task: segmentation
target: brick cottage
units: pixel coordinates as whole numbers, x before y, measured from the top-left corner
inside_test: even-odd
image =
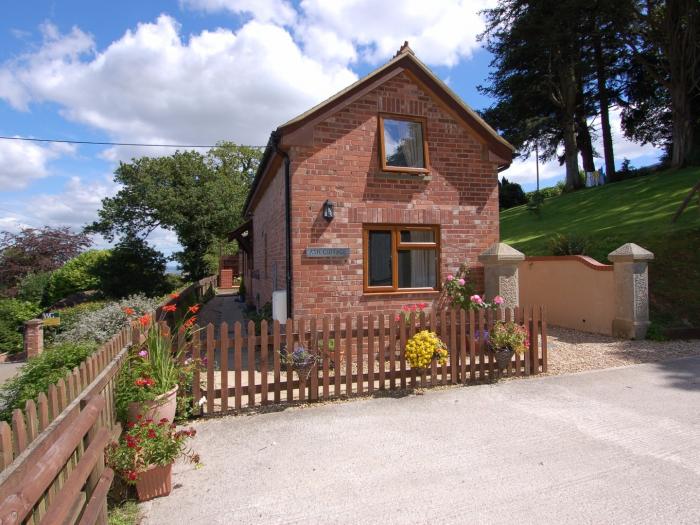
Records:
[[[396,312],[403,304],[437,300],[445,277],[466,263],[478,288],[483,287],[483,270],[476,257],[499,239],[499,218],[497,174],[511,164],[513,148],[435,76],[405,44],[391,61],[327,100],[273,131],[244,207],[247,221],[229,236],[238,241],[242,254],[242,270],[248,301],[259,307],[272,300],[274,291],[287,291],[276,297],[278,317],[367,312]]]

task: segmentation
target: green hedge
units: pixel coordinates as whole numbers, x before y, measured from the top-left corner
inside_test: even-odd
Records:
[[[0,299],[0,352],[19,353],[23,348],[23,322],[34,318],[41,313],[41,308],[35,303],[14,299]]]
[[[0,389],[0,419],[7,421],[11,420],[12,410],[16,408],[24,408],[26,401],[30,399],[35,399],[42,392],[46,393],[50,385],[65,377],[67,373],[77,366],[96,350],[97,344],[89,342],[80,343],[64,343],[47,349],[39,355],[29,360],[21,369],[19,374],[5,383]]]

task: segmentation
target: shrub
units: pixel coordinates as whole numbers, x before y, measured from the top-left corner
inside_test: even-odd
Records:
[[[35,303],[14,299],[0,299],[0,352],[18,353],[23,349],[23,323],[28,320],[36,317],[41,312],[41,308]]]
[[[590,247],[590,240],[588,237],[576,234],[555,234],[549,241],[549,250],[551,254],[556,256],[573,255],[586,255]]]
[[[88,250],[67,262],[64,266],[52,273],[47,288],[47,298],[48,304],[52,304],[57,301],[67,296],[77,292],[99,288],[100,282],[95,272],[98,265],[110,257],[110,250]]]
[[[17,298],[26,301],[38,304],[45,304],[47,297],[47,290],[49,281],[51,276],[51,272],[42,272],[40,273],[30,273],[23,277],[18,286]]]
[[[56,326],[44,326],[44,339],[47,344],[53,342],[58,334],[72,330],[82,319],[87,314],[101,309],[105,307],[106,301],[92,301],[73,306],[64,308],[59,310],[60,318],[60,325]]]
[[[541,213],[541,209],[544,202],[545,198],[541,192],[534,192],[533,196],[530,199],[526,206],[528,211],[533,213],[539,217]]]
[[[504,176],[501,182],[499,180],[499,205],[500,209],[506,209],[525,204],[529,201],[528,200],[522,188],[519,184],[508,181]]]
[[[0,419],[8,421],[11,417],[12,410],[16,408],[23,408],[27,400],[36,398],[39,393],[47,391],[50,385],[65,377],[68,372],[78,365],[96,350],[97,346],[93,343],[83,342],[81,343],[65,343],[48,348],[39,355],[29,360],[22,368],[19,374],[0,387]]]
[[[256,333],[261,334],[261,324],[263,320],[268,320],[268,329],[272,320],[272,306],[270,302],[266,302],[259,310],[254,309],[248,310],[244,312],[246,318],[253,321],[255,325]]]
[[[128,238],[121,241],[112,251],[111,256],[100,261],[95,268],[95,274],[99,280],[99,288],[106,296],[118,298],[125,297],[137,293],[142,293],[148,296],[161,295],[169,291],[169,284],[165,276],[166,261],[162,254],[151,247],[143,240],[136,238]]]
[[[551,187],[541,188],[539,191],[540,194],[544,199],[558,196],[563,193],[564,185],[563,181],[559,181],[556,185]],[[531,191],[526,193],[527,200],[532,200],[533,196],[538,192],[536,191]]]
[[[129,324],[129,317],[123,309],[128,308],[133,309],[135,314],[142,315],[155,309],[161,300],[154,298],[148,298],[142,295],[135,295],[124,299],[110,303],[98,310],[86,313],[69,329],[57,334],[55,340],[61,342],[92,341],[98,343],[106,342],[110,337]]]

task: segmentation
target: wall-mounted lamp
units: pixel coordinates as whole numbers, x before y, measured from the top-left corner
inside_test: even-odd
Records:
[[[326,200],[323,205],[322,214],[324,219],[328,220],[326,221],[331,221],[334,217],[334,203],[328,200]]]

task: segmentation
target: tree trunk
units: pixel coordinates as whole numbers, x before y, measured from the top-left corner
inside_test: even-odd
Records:
[[[698,25],[700,21],[700,8],[697,0],[667,0],[664,19],[665,39],[665,54],[669,64],[672,120],[672,140],[673,144],[671,162],[673,167],[681,167],[691,158],[693,141],[693,128],[690,93],[697,85],[696,71],[700,63],[700,54],[697,49],[698,39]]]
[[[579,175],[578,156],[578,150],[576,136],[576,117],[577,97],[578,93],[575,69],[572,62],[562,64],[559,73],[559,77],[561,97],[561,109],[560,118],[564,143],[564,151],[566,170],[566,190],[571,191],[582,187],[582,182]]]
[[[586,172],[591,172],[595,171],[594,155],[593,151],[591,135],[588,126],[587,121],[584,115],[580,114],[577,117],[577,145],[582,157],[583,170]]]
[[[601,121],[601,129],[602,133],[605,165],[605,175],[607,181],[616,181],[613,143],[610,124],[609,113],[609,100],[607,88],[607,80],[605,72],[605,67],[603,59],[602,46],[599,35],[595,40],[595,53],[596,71],[598,94],[598,99]]]
[[[564,143],[564,151],[566,171],[566,186],[567,191],[572,191],[580,188],[582,184],[579,173],[578,156],[578,151],[576,137],[576,128],[573,116],[565,118],[562,127]]]

